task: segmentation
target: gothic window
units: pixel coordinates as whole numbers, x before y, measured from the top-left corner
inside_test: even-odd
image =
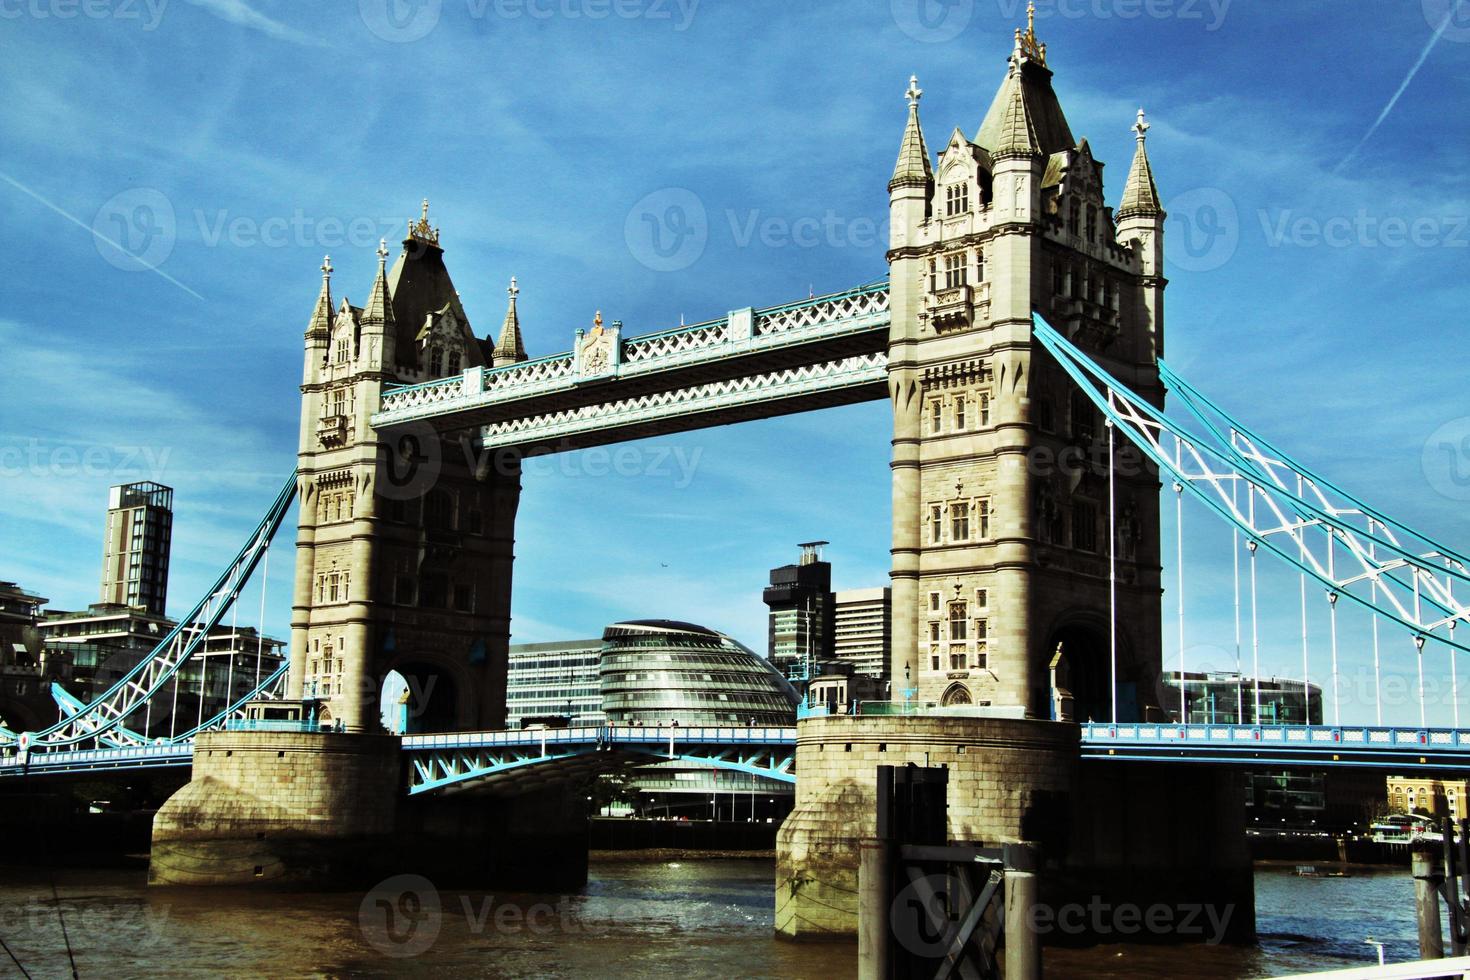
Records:
[[[969,539],[969,504],[964,502],[950,503],[949,509],[951,522],[951,536],[954,541],[964,541]]]
[[[967,280],[966,255],[961,251],[944,255],[945,269],[945,289],[952,289],[965,285]]]
[[[938,282],[937,259],[931,258],[929,262],[929,292],[936,292],[939,287]]]
[[[473,612],[473,591],[471,586],[467,584],[457,584],[454,588],[454,607],[457,611],[468,612]]]
[[[1070,205],[1068,223],[1068,229],[1074,235],[1080,234],[1080,204],[1074,200]]]
[[[978,396],[978,422],[981,427],[987,427],[990,423],[990,397],[988,393],[980,393]]]
[[[433,489],[424,497],[424,527],[429,530],[453,530],[453,501],[449,493],[441,489]]]
[[[441,609],[445,607],[447,601],[448,585],[447,578],[442,574],[427,574],[422,577],[420,592],[420,607]]]
[[[981,588],[976,591],[976,606],[983,609],[988,607],[988,589]]]
[[[1097,230],[1097,209],[1093,206],[1088,206],[1086,214],[1086,237],[1089,242],[1095,242]]]
[[[930,606],[929,604],[930,611],[938,612],[940,608],[940,592],[930,592]],[[938,639],[937,634],[934,639]]]
[[[946,189],[946,216],[955,216],[969,211],[969,188],[966,182],[949,185]]]
[[[967,604],[963,599],[949,603],[949,640],[954,641],[966,641],[968,632],[968,609]]]
[[[457,350],[453,350],[448,356],[446,371],[446,375],[457,375],[461,373],[461,353]]]
[[[977,251],[976,256],[976,280],[977,284],[985,282],[985,264],[983,252]]]
[[[441,367],[443,352],[441,347],[437,344],[430,347],[429,352],[429,359],[426,369],[429,374],[438,374]]]
[[[338,338],[336,344],[336,361],[339,363],[345,363],[349,358],[349,353],[350,343],[345,331]]]
[[[963,648],[952,648],[950,655],[950,670],[963,670],[966,666],[966,655]]]
[[[336,572],[332,572],[327,576],[328,582],[327,589],[329,602],[335,603],[339,601],[339,576]]]
[[[1075,440],[1082,443],[1091,443],[1096,436],[1094,410],[1090,401],[1086,395],[1080,392],[1074,392],[1071,397],[1070,407],[1071,411],[1070,425],[1072,434]]]
[[[1065,294],[1065,276],[1064,269],[1060,262],[1053,262],[1051,269],[1052,273],[1052,287],[1054,295],[1061,296]]]
[[[940,642],[940,624],[937,620],[929,622],[929,638],[931,643],[936,643]]]
[[[1117,296],[1117,288],[1115,283],[1110,279],[1104,280],[1104,299],[1103,304],[1107,309],[1116,311],[1118,309]]]
[[[931,434],[939,434],[942,430],[942,422],[943,408],[942,401],[936,398],[932,400],[930,405],[931,411]]]
[[[1078,268],[1074,266],[1069,269],[1069,277],[1070,293],[1073,298],[1080,298],[1083,294],[1081,290],[1082,275],[1079,273]]]
[[[954,403],[954,409],[955,427],[957,431],[963,431],[966,424],[966,400],[963,395],[955,396]]]
[[[1097,520],[1096,509],[1090,501],[1078,500],[1073,502],[1072,515],[1073,546],[1079,550],[1093,552],[1097,551]]]
[[[976,527],[979,539],[984,540],[989,539],[990,509],[990,498],[983,498],[976,501]]]
[[[1035,400],[1035,412],[1037,425],[1043,432],[1055,432],[1055,424],[1053,404],[1049,397],[1042,397]]]
[[[988,620],[982,616],[974,619],[975,642],[976,649],[973,666],[978,669],[983,669],[987,666],[988,628]]]
[[[943,539],[942,506],[937,504],[930,506],[931,543],[937,544],[942,543]]]

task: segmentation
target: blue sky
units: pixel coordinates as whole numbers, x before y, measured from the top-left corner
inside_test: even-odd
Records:
[[[499,328],[509,276],[518,276],[523,334],[533,355],[563,350],[598,309],[634,334],[868,281],[883,274],[885,189],[902,130],[907,77],[919,74],[928,143],[941,146],[955,125],[972,136],[1004,72],[1011,30],[1025,18],[1017,0],[880,0],[839,4],[652,0],[346,0],[318,5],[242,0],[0,0],[0,217],[11,241],[0,286],[0,572],[68,608],[95,601],[106,487],[129,479],[156,478],[178,489],[170,611],[182,613],[243,538],[294,461],[302,335],[329,251],[338,295],[366,297],[379,236],[393,242],[427,195],[466,309],[481,336]],[[1463,392],[1465,277],[1470,241],[1463,107],[1470,70],[1470,1],[1434,0],[1251,3],[1237,0],[1062,0],[1041,5],[1037,20],[1074,133],[1090,138],[1116,203],[1133,145],[1129,128],[1139,104],[1150,111],[1150,152],[1169,218],[1168,357],[1205,392],[1362,497],[1465,548],[1470,409]],[[597,456],[556,457],[527,475],[518,530],[514,630],[517,641],[592,635],[617,618],[660,615],[701,621],[764,648],[764,576],[803,540],[826,538],[840,588],[884,583],[889,533],[888,410],[880,403],[640,443],[638,476],[603,475]],[[1229,533],[1187,515],[1189,667],[1233,665]],[[1295,575],[1275,569],[1263,670],[1300,674]],[[705,216],[702,246],[661,261],[637,218],[690,194]],[[285,631],[290,533],[275,550],[267,628]],[[1344,671],[1366,670],[1365,627],[1343,645]],[[1325,679],[1325,625],[1313,624],[1313,679]],[[1344,719],[1371,721],[1372,708],[1346,699]],[[1401,648],[1388,672],[1412,672],[1412,654]],[[1165,663],[1179,660],[1170,618]]]

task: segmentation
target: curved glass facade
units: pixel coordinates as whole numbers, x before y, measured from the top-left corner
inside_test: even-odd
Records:
[[[603,709],[610,723],[656,725],[676,721],[683,726],[793,726],[799,694],[767,661],[732,638],[695,624],[665,620],[619,622],[604,630],[599,670]]]

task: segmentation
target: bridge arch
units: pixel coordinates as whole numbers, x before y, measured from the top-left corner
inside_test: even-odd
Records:
[[[380,701],[386,710],[388,730],[408,734],[449,732],[464,729],[473,714],[469,701],[473,686],[464,666],[445,656],[425,651],[403,653],[386,664],[378,692]]]
[[[1105,615],[1090,610],[1075,609],[1057,617],[1046,636],[1043,663],[1049,663],[1059,650],[1064,655],[1056,684],[1072,697],[1072,719],[1080,723],[1111,721],[1113,716],[1112,670],[1108,622]],[[1140,704],[1136,673],[1131,669],[1133,648],[1128,632],[1120,624],[1117,630],[1117,689],[1118,721],[1140,721]]]

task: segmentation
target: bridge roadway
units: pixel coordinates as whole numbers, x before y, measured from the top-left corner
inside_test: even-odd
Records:
[[[585,773],[604,772],[627,766],[670,761],[743,773],[780,783],[795,784],[795,728],[638,727],[606,726],[404,736],[403,749],[409,764],[405,791],[410,795],[468,790],[501,794]],[[1099,763],[1136,761],[1264,767],[1328,769],[1342,767],[1373,768],[1401,772],[1470,773],[1470,730],[1372,727],[1137,724],[1094,724],[1081,725],[1081,758]],[[192,742],[161,743],[147,746],[30,753],[0,757],[0,777],[60,775],[191,765]],[[269,723],[257,723],[255,730],[270,730]]]

